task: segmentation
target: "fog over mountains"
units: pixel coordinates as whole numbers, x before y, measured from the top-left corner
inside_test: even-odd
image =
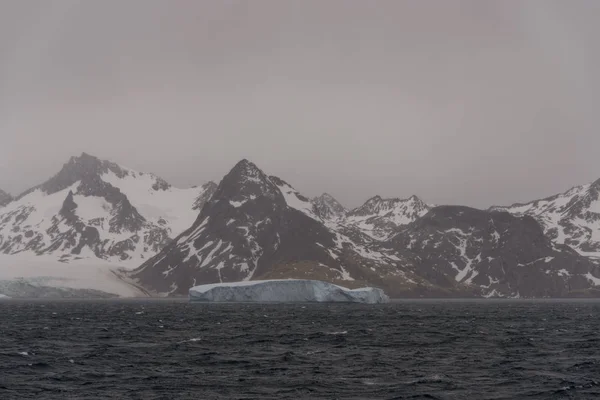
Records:
[[[369,285],[382,288],[393,297],[554,297],[597,296],[600,292],[600,213],[599,182],[576,187],[562,194],[520,205],[496,206],[483,210],[460,206],[434,206],[414,195],[406,199],[372,197],[357,209],[348,210],[328,193],[312,199],[305,197],[281,177],[271,176],[249,160],[239,161],[219,183],[208,182],[196,187],[178,189],[153,174],[138,172],[84,153],[70,159],[59,172],[45,182],[13,198],[0,190],[0,252],[9,255],[32,255],[48,257],[75,265],[79,259],[96,260],[127,267],[116,274],[152,296],[185,295],[192,284],[282,278],[320,279],[349,287]]]

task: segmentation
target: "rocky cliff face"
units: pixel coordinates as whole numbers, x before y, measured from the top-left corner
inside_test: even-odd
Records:
[[[0,210],[0,252],[8,254],[27,252],[38,254],[52,254],[65,261],[83,257],[94,257],[125,264],[137,265],[163,248],[171,239],[183,231],[198,213],[194,208],[209,197],[210,186],[192,189],[176,189],[163,180],[151,174],[140,173],[84,153],[79,157],[72,157],[55,176],[42,184],[27,191]]]

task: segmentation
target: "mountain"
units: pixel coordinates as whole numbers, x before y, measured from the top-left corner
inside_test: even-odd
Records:
[[[399,228],[412,222],[427,213],[431,207],[416,196],[412,196],[407,199],[384,199],[379,196],[375,196],[359,207],[347,213],[344,220],[344,225],[355,227],[377,240],[386,240]]]
[[[0,253],[11,254],[30,252],[38,255],[52,254],[64,261],[77,258],[94,257],[110,261],[136,266],[162,249],[171,239],[187,228],[197,215],[197,211],[210,196],[213,185],[209,184],[199,188],[181,189],[175,188],[162,179],[152,174],[137,172],[84,153],[78,157],[72,157],[55,176],[42,184],[24,192],[0,211]]]
[[[583,255],[600,261],[600,179],[590,184],[574,187],[566,192],[543,199],[523,204],[517,204],[507,207],[492,207],[492,210],[502,210],[518,216],[527,215],[535,218],[543,227],[546,234],[555,242],[559,244],[567,244]]]
[[[321,219],[328,220],[339,220],[344,218],[347,212],[347,210],[332,196],[327,193],[323,193],[321,196],[313,198],[311,201],[313,205],[314,211]]]
[[[392,249],[385,248],[368,236],[324,219],[319,215],[324,211],[281,179],[267,175],[254,164],[243,159],[223,179],[211,199],[204,207],[193,225],[155,256],[129,275],[138,284],[160,294],[179,295],[186,294],[189,287],[196,284],[248,280],[284,278],[318,279],[341,283],[345,286],[354,286],[373,281],[382,282],[386,280],[404,285],[410,279],[401,269],[402,258],[395,255]]]
[[[136,284],[160,295],[185,295],[190,286],[200,284],[252,280],[293,278],[323,280],[351,287],[368,285],[382,288],[394,297],[553,297],[600,296],[600,268],[568,246],[554,243],[534,218],[496,211],[487,211],[458,206],[430,207],[415,196],[405,200],[373,198],[358,209],[343,213],[343,207],[329,195],[310,200],[280,178],[268,175],[251,162],[243,159],[224,177],[192,226],[152,258],[126,276]]]
[[[328,193],[310,200],[281,178],[268,175],[248,160],[242,160],[217,184],[209,182],[199,187],[178,189],[153,174],[137,172],[84,153],[70,159],[54,177],[16,197],[0,209],[0,254],[43,255],[63,262],[81,258],[98,259],[135,268],[127,270],[94,267],[80,277],[89,288],[96,290],[88,276],[103,277],[109,286],[116,275],[145,294],[168,296],[186,295],[190,286],[207,283],[288,278],[323,280],[348,287],[373,286],[381,288],[394,297],[600,297],[600,181],[574,188],[562,194],[524,204],[480,210],[459,206],[430,206],[415,196],[405,199],[384,199],[377,195],[356,209],[347,210]],[[7,285],[17,292],[23,283],[10,274]],[[62,278],[65,272],[56,265],[54,275]],[[31,282],[42,279],[35,274]]]
[[[506,212],[486,211],[459,206],[442,206],[434,208],[421,218],[410,224],[391,240],[391,245],[397,249],[405,248],[417,256],[415,273],[434,285],[453,291],[458,290],[484,297],[551,297],[600,296],[600,291],[594,288],[600,284],[600,268],[567,246],[555,244],[545,235],[541,227],[534,218],[527,216],[515,216]]]
[[[6,192],[0,189],[0,208],[4,207],[5,206],[13,200],[12,196]]]

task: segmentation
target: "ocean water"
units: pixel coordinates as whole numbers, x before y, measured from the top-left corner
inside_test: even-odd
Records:
[[[432,300],[399,302],[373,306],[338,304],[191,304],[173,301],[18,301],[0,302],[0,400],[19,399],[593,399],[600,398],[600,303],[591,301],[462,301]]]

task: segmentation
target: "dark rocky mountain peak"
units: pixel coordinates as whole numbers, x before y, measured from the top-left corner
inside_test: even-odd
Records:
[[[195,223],[158,254],[132,273],[131,277],[144,286],[161,293],[184,294],[193,284],[290,277],[352,280],[349,270],[355,267],[357,276],[364,272],[367,276],[373,268],[389,258],[377,250],[358,246],[348,237],[332,230],[315,214],[311,201],[299,193],[290,185],[278,177],[268,176],[251,162],[244,160],[239,163],[223,178],[210,201],[206,203]],[[395,265],[384,270],[397,272]]]
[[[95,177],[99,177],[103,173],[110,171],[114,172],[117,176],[121,177],[125,176],[127,172],[125,171],[116,164],[107,161],[103,161],[93,156],[83,152],[79,157],[71,157],[68,162],[64,164],[61,170],[55,175],[47,181],[40,185],[30,189],[19,196],[19,199],[25,196],[35,190],[39,189],[48,194],[52,194],[68,188],[79,181],[93,181]]]
[[[336,220],[344,217],[347,211],[334,197],[327,193],[324,193],[320,196],[316,197],[312,199],[312,204],[313,202],[315,212],[320,218],[325,219],[332,219]]]
[[[235,204],[241,205],[248,201],[252,201],[261,196],[265,196],[273,199],[282,195],[277,187],[266,174],[253,163],[244,158],[234,166],[230,171],[222,180],[215,191],[212,202],[216,199],[230,199]]]

